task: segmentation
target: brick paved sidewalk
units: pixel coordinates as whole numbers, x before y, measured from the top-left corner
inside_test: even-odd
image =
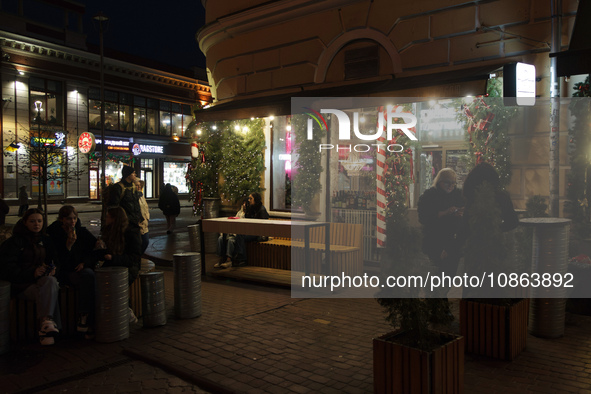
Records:
[[[202,282],[202,317],[178,321],[172,315],[173,297],[172,272],[165,271],[169,321],[164,327],[145,329],[138,325],[127,340],[110,344],[101,344],[80,339],[61,340],[53,347],[43,348],[36,344],[23,346],[9,356],[0,356],[0,392],[42,389],[46,392],[110,392],[113,387],[119,388],[115,392],[137,392],[138,380],[142,382],[141,391],[166,392],[189,392],[288,393],[372,393],[372,338],[390,330],[377,303],[372,299],[292,299],[287,289],[208,279]],[[465,393],[493,393],[560,392],[591,393],[591,318],[569,314],[564,338],[550,340],[528,337],[527,349],[514,362],[504,362],[467,355],[465,367]]]

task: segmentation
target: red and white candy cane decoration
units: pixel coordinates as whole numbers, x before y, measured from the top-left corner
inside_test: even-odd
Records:
[[[377,247],[385,247],[386,237],[386,223],[385,218],[386,200],[385,183],[384,185],[385,178],[386,162],[385,149],[379,149],[377,153],[376,182],[376,194],[377,204],[376,219],[377,226],[376,230],[377,240]],[[383,131],[384,131],[386,122],[382,122],[382,132],[378,140],[378,144],[385,144],[386,142]],[[382,107],[378,109],[378,114],[381,114],[384,108]],[[380,123],[379,121],[376,127],[379,127]],[[386,116],[385,111],[384,114]]]

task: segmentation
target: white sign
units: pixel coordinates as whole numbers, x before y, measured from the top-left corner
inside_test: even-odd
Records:
[[[535,66],[533,65],[522,63],[517,63],[516,68],[516,97],[517,105],[526,105],[531,106],[535,104],[536,90],[536,77]]]

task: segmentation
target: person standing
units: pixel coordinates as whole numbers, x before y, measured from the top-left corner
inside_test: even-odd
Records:
[[[22,185],[19,189],[20,190],[19,195],[19,208],[18,217],[22,217],[25,211],[27,211],[29,206],[28,203],[28,199],[29,199],[26,186]]]
[[[130,227],[139,231],[140,224],[143,220],[139,199],[139,195],[134,182],[136,178],[136,174],[134,168],[124,165],[121,171],[122,173],[122,179],[111,187],[109,191],[108,207],[121,206],[126,212]]]
[[[141,211],[142,216],[143,220],[140,224],[140,232],[142,243],[142,249],[141,253],[143,254],[147,248],[149,244],[149,230],[148,228],[150,216],[149,211],[149,207],[143,193],[143,190],[145,185],[145,181],[136,178],[135,183],[136,188],[139,195],[139,199]]]
[[[9,212],[9,207],[4,200],[5,199],[0,198],[0,226],[6,225],[5,224],[5,218],[6,216]]]
[[[176,218],[180,213],[180,203],[177,195],[172,188],[171,184],[167,183],[162,190],[159,200],[158,206],[162,211],[166,218],[167,222],[167,234],[171,234],[174,230],[176,223]]]
[[[420,197],[418,203],[418,209],[419,221],[422,225],[423,239],[423,252],[427,254],[432,264],[442,273],[451,276],[455,275],[458,268],[463,243],[462,239],[464,203],[462,192],[456,188],[456,172],[450,168],[443,168],[437,174],[433,182],[433,186],[424,192]],[[442,289],[447,293],[448,289]]]
[[[59,289],[59,284],[55,276],[58,263],[50,238],[45,235],[46,224],[41,210],[34,208],[26,211],[14,227],[13,235],[0,246],[0,279],[11,281],[11,292],[18,298],[35,301],[38,321],[39,321],[39,337],[41,345],[53,345],[59,332],[60,317],[58,301]]]

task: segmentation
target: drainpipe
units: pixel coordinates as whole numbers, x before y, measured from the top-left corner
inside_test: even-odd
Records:
[[[560,110],[560,78],[557,74],[557,57],[551,57],[551,105],[550,128],[550,145],[549,168],[549,216],[554,217],[559,217],[559,132]],[[561,52],[561,24],[562,0],[551,0],[552,23],[551,28],[551,53]]]

